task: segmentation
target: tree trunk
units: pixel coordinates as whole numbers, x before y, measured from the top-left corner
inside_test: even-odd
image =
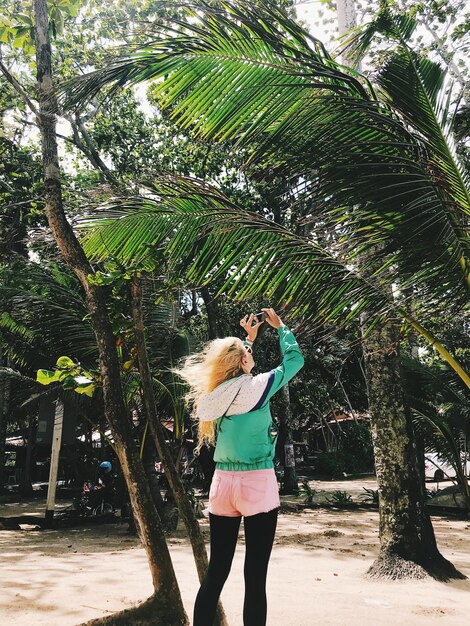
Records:
[[[372,577],[389,578],[424,577],[427,573],[440,580],[447,580],[451,578],[465,578],[438,551],[430,518],[425,506],[424,490],[419,474],[416,447],[409,408],[405,404],[399,359],[400,321],[391,319],[379,324],[367,335],[364,330],[367,326],[368,316],[366,312],[362,317],[363,339],[368,387],[370,417],[379,495],[380,529],[380,554],[367,573]],[[338,27],[340,36],[356,25],[355,0],[337,0]],[[352,65],[346,50],[342,58],[344,65]]]
[[[338,30],[340,36],[344,34],[351,29],[356,27],[357,22],[355,0],[337,0],[336,4],[337,14]],[[350,67],[353,67],[349,51],[348,49],[342,51],[341,59],[342,63]],[[360,64],[358,64],[353,68],[360,72]]]
[[[298,489],[298,483],[295,465],[295,458],[291,425],[292,421],[289,387],[288,383],[281,389],[281,396],[283,401],[282,410],[279,420],[279,444],[278,449],[281,449],[280,459],[283,465],[284,471],[284,476],[281,489],[281,494],[294,494]],[[286,226],[286,221],[278,195],[274,193],[268,196],[268,203],[272,210],[275,223]],[[298,220],[294,210],[293,209],[292,224],[297,226]],[[279,354],[282,360],[282,352],[279,348]]]
[[[10,406],[10,399],[11,381],[7,373],[3,371],[0,371],[0,494],[3,490],[5,481],[5,471],[4,471],[6,460],[6,423]],[[2,357],[0,352],[0,366],[3,365]]]
[[[185,524],[192,547],[199,578],[201,583],[205,576],[208,564],[208,559],[204,540],[193,508],[186,494],[168,445],[167,445],[163,428],[157,414],[157,409],[146,346],[142,308],[142,290],[141,281],[138,276],[134,276],[132,282],[132,310],[135,340],[145,408],[147,413],[147,417],[155,442],[158,454],[164,466],[165,474],[175,499],[180,514]],[[218,606],[216,623],[221,626],[228,625],[221,602]]]
[[[201,295],[203,299],[206,311],[207,317],[209,339],[212,340],[218,338],[217,317],[217,307],[207,287],[203,287],[201,290]]]
[[[164,528],[167,528],[167,524],[165,506],[161,493],[157,474],[155,470],[154,457],[154,451],[155,449],[153,441],[148,437],[146,437],[143,450],[142,461],[145,473],[148,480],[153,501]]]
[[[282,454],[284,469],[284,479],[282,485],[282,494],[292,494],[296,492],[298,488],[298,482],[296,473],[295,458],[291,425],[292,421],[292,416],[290,400],[289,385],[287,384],[281,389],[281,394],[283,401],[282,411],[280,419],[280,436],[282,448]]]
[[[35,463],[34,448],[35,450],[37,427],[37,420],[36,415],[31,415],[29,421],[27,435],[27,442],[24,466],[19,483],[19,493],[23,496],[30,496],[33,492],[32,481],[33,471]]]
[[[114,439],[116,452],[126,481],[140,534],[147,555],[155,593],[143,607],[126,612],[127,623],[147,623],[169,626],[181,626],[189,624],[183,607],[178,586],[160,521],[152,501],[149,486],[133,440],[131,422],[126,410],[122,391],[119,362],[113,333],[102,288],[89,284],[88,277],[93,271],[66,218],[63,208],[57,147],[56,124],[57,103],[53,86],[51,68],[51,48],[48,32],[47,0],[34,0],[35,32],[38,95],[40,108],[38,124],[41,131],[46,215],[53,235],[63,257],[77,275],[84,290],[91,321],[97,340],[103,389],[105,412]],[[137,616],[144,611],[149,602],[151,606],[150,617],[141,622],[137,621]],[[100,623],[122,623],[120,613],[103,619]]]
[[[429,514],[425,505],[425,496],[420,478],[410,412],[405,403],[399,361],[400,321],[390,319],[378,325],[363,339],[367,377],[369,382],[369,406],[379,494],[380,532],[380,554],[367,573],[373,578],[421,578],[429,574],[440,581],[454,578],[466,578],[456,568],[439,553]]]

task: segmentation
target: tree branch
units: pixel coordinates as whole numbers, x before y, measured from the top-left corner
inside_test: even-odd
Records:
[[[8,82],[22,98],[33,113],[37,116],[39,115],[39,111],[29,97],[19,82],[8,69],[4,64],[0,56],[0,70]]]
[[[427,20],[424,18],[423,23],[426,29],[431,35],[433,39],[436,46],[436,50],[441,58],[448,66],[451,71],[463,88],[465,88],[468,86],[468,82],[463,75],[451,57],[451,53],[445,50],[442,46],[440,37],[437,34],[430,26]]]

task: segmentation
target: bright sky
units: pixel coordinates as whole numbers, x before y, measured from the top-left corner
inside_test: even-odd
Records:
[[[306,0],[295,4],[298,18],[307,24],[312,35],[320,39],[326,44],[331,36],[330,28],[325,28],[321,23],[322,17],[321,19],[320,12],[322,11],[330,16],[333,13],[319,0]]]

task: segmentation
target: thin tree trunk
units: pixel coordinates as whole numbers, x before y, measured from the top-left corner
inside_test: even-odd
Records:
[[[155,470],[154,459],[154,450],[155,450],[153,441],[148,437],[146,437],[143,450],[142,461],[147,479],[148,480],[153,501],[164,528],[166,527],[165,510],[165,505],[161,493],[157,474]]]
[[[149,423],[159,456],[163,464],[166,476],[187,531],[192,547],[199,579],[201,583],[207,571],[208,559],[205,544],[194,510],[186,494],[180,477],[178,473],[169,447],[166,442],[164,431],[158,416],[146,346],[142,307],[142,290],[141,279],[135,275],[132,280],[132,309],[134,332],[144,403]],[[219,602],[216,623],[224,626],[228,624],[222,605]]]
[[[93,271],[67,220],[63,209],[56,135],[56,118],[57,104],[52,80],[51,59],[51,47],[48,32],[47,0],[34,0],[37,77],[39,104],[39,126],[41,130],[46,214],[50,227],[61,254],[77,275],[84,290],[91,321],[98,342],[100,370],[102,378],[105,413],[113,435],[116,451],[126,482],[143,544],[146,551],[155,592],[149,600],[135,609],[111,616],[92,622],[97,623],[157,624],[167,626],[181,626],[189,624],[182,603],[180,593],[159,517],[153,504],[148,483],[133,440],[131,422],[127,413],[123,397],[119,362],[113,333],[102,288],[89,284],[88,277]]]
[[[218,337],[217,318],[217,307],[207,287],[203,287],[201,290],[201,295],[203,299],[206,311],[209,335],[210,340],[216,339]]]
[[[281,395],[283,399],[282,410],[280,421],[280,436],[283,453],[284,475],[284,479],[282,485],[282,494],[293,494],[298,488],[298,483],[295,464],[295,457],[291,425],[292,421],[292,416],[290,400],[289,385],[287,384],[281,389]]]
[[[6,423],[10,405],[10,398],[11,382],[10,378],[5,371],[0,371],[0,494],[3,490],[5,479],[5,471],[4,471],[6,459]],[[0,368],[3,364],[2,356],[0,351]]]
[[[88,134],[84,125],[78,113],[77,113],[73,119],[70,115],[69,119],[74,133],[76,144],[87,156],[96,169],[102,172],[107,182],[119,191],[119,184],[114,175],[101,158],[91,139]],[[80,133],[83,138],[85,145],[84,145],[80,138]]]
[[[281,461],[283,465],[284,473],[284,477],[281,490],[281,494],[294,494],[298,489],[298,483],[295,465],[295,457],[292,432],[292,416],[289,387],[289,382],[281,389],[281,396],[283,400],[282,411],[279,418],[279,442],[281,449]],[[268,197],[268,203],[272,210],[275,223],[286,226],[285,216],[282,211],[282,207],[279,198],[275,193]],[[292,216],[292,224],[297,225],[299,220]],[[282,352],[279,348],[279,354],[282,360]]]

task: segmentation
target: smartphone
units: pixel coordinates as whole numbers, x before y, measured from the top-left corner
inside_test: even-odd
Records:
[[[259,321],[265,321],[267,316],[266,317],[266,313],[263,311],[264,312],[256,313],[255,316],[258,320]]]

